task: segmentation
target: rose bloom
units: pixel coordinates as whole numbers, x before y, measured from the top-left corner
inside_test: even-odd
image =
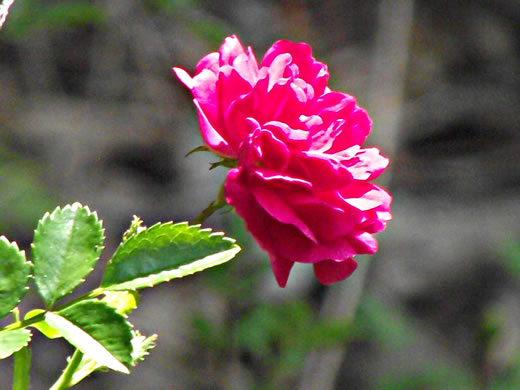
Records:
[[[388,161],[376,148],[360,148],[371,130],[371,122],[365,110],[357,106],[354,97],[327,88],[328,74],[326,65],[314,59],[308,44],[278,41],[267,51],[259,66],[251,48],[245,50],[236,36],[227,37],[219,52],[207,54],[198,64],[193,79],[185,70],[173,68],[178,77],[192,91],[203,138],[208,147],[218,155],[239,161],[237,167],[230,170],[225,181],[226,200],[244,220],[247,228],[262,248],[268,252],[276,280],[281,287],[285,286],[294,262],[313,263],[315,275],[322,284],[329,284],[346,279],[358,267],[353,257],[358,254],[374,254],[378,245],[372,234],[383,230],[391,217],[390,210],[391,197],[386,191],[370,182],[386,168]]]

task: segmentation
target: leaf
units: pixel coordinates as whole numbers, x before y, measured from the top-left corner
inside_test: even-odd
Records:
[[[170,222],[163,224],[157,224],[131,237],[120,245],[108,263],[101,285],[106,290],[130,290],[150,287],[169,280],[186,276],[223,263],[231,259],[240,251],[240,247],[236,245],[234,240],[223,236],[223,233],[211,233],[211,229],[200,229],[199,225],[189,226],[186,222],[174,224]]]
[[[0,318],[2,318],[10,312],[21,300],[26,293],[28,289],[27,285],[30,274],[30,270],[31,264],[26,261],[24,251],[20,251],[15,242],[11,243],[2,235],[0,238]]]
[[[37,288],[48,307],[52,306],[56,301],[72,291],[92,270],[101,253],[104,238],[101,224],[95,212],[91,213],[89,208],[78,203],[66,206],[62,209],[58,207],[51,214],[47,213],[39,222],[34,237],[34,241],[32,245],[34,268],[34,276]]]
[[[111,307],[115,309],[118,313],[126,315],[128,314],[137,307],[139,294],[135,291],[105,291],[104,293],[105,297],[101,300],[106,303]]]
[[[142,336],[138,331],[132,330],[132,345],[133,349],[132,354],[132,366],[135,366],[138,362],[144,360],[145,355],[148,355],[148,351],[154,347],[155,347],[156,334],[149,337]],[[103,370],[105,367],[98,363],[94,358],[84,355],[78,367],[74,373],[70,385],[72,386],[78,383],[93,372],[97,370]]]
[[[46,322],[55,329],[71,344],[81,351],[84,355],[96,360],[98,364],[123,373],[129,373],[127,366],[132,363],[131,327],[123,315],[119,314],[105,303],[98,301],[82,301],[58,312],[47,312],[45,318]]]
[[[31,324],[30,326],[38,330],[48,338],[50,339],[54,339],[62,337],[58,331],[54,328],[49,325],[45,320],[44,320]],[[45,313],[45,310],[41,309],[35,309],[28,312],[24,317],[24,321],[28,320],[40,314]]]
[[[8,357],[14,353],[20,350],[24,347],[27,346],[31,338],[31,332],[26,329],[16,329],[12,330],[6,330],[0,332],[0,360]]]
[[[135,366],[139,362],[144,360],[145,356],[149,355],[149,351],[155,347],[155,342],[157,339],[157,335],[153,335],[148,337],[141,335],[139,331],[135,330],[132,330],[133,337],[132,340],[132,345],[133,349],[132,356],[132,365]]]

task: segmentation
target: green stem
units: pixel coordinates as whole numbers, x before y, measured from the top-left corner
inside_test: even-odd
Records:
[[[72,378],[74,374],[79,366],[83,357],[83,353],[76,349],[72,357],[69,361],[67,366],[62,374],[51,388],[50,390],[62,390],[67,389],[71,386]]]
[[[30,376],[31,355],[31,351],[28,347],[24,347],[13,355],[14,359],[14,364],[13,379],[12,390],[26,390],[29,388]],[[15,323],[19,323],[20,317],[19,309],[15,307],[12,312],[14,319]]]
[[[214,212],[227,205],[225,198],[224,184],[222,184],[217,195],[217,198],[213,201],[196,217],[192,221],[193,224],[201,224],[214,213]]]
[[[29,347],[25,347],[18,351],[14,355],[14,364],[13,379],[12,390],[28,390],[29,388],[30,375],[29,374],[31,363],[31,351]]]
[[[13,323],[3,328],[0,328],[0,331],[17,329],[24,328],[41,321],[45,319],[45,312],[44,312],[37,315],[26,320],[21,321],[17,320]],[[94,298],[104,293],[104,289],[100,287],[87,293],[64,304],[60,306],[53,311],[59,311],[64,309],[72,305],[81,301],[89,299]]]

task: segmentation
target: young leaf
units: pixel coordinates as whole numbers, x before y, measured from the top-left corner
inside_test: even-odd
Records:
[[[113,308],[119,313],[126,315],[132,311],[137,308],[139,293],[136,291],[105,291],[104,293],[105,297],[101,300],[106,303]]]
[[[15,329],[13,330],[6,330],[0,332],[0,359],[6,358],[18,351],[24,347],[28,344],[31,338],[31,332],[26,329]]]
[[[90,272],[98,259],[102,249],[103,241],[103,230],[95,212],[91,213],[89,208],[78,203],[62,208],[56,208],[51,214],[47,213],[39,222],[34,237],[34,241],[32,245],[34,268],[34,277],[38,290],[48,307],[52,306],[56,301],[70,292],[83,281]]]
[[[149,351],[155,347],[155,342],[157,339],[157,335],[153,335],[148,337],[141,335],[139,331],[136,330],[132,330],[132,336],[133,334],[132,343],[133,348],[132,357],[132,366],[138,365],[138,362],[143,361],[145,357],[149,354]]]
[[[98,301],[82,301],[58,312],[46,312],[45,321],[70,343],[78,349],[86,356],[96,360],[98,364],[123,373],[129,373],[127,366],[132,363],[132,336],[130,324],[126,320],[124,316],[118,313],[105,303]]]
[[[26,261],[24,251],[19,250],[15,242],[11,243],[2,235],[0,238],[0,319],[8,314],[20,301],[28,290],[27,284],[30,274],[30,263]]]
[[[199,225],[190,226],[185,222],[175,224],[171,223],[157,224],[131,237],[120,245],[108,263],[101,285],[106,290],[130,290],[150,287],[169,280],[186,276],[223,263],[231,259],[240,251],[240,247],[231,239],[223,236],[223,233],[211,233],[211,229],[201,229]]]

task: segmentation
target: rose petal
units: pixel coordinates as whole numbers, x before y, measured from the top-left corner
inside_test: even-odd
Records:
[[[285,259],[280,257],[274,256],[270,256],[270,262],[277,282],[280,287],[285,288],[291,269],[294,264],[294,262]]]
[[[193,99],[194,103],[197,109],[200,127],[202,136],[204,140],[208,147],[220,155],[231,158],[236,158],[238,154],[238,151],[232,149],[228,143],[222,137],[216,130],[209,121],[201,107],[196,99]]]
[[[193,85],[192,79],[191,77],[184,69],[176,67],[173,67],[173,71],[179,79],[185,86],[191,90]]]
[[[357,268],[357,264],[351,257],[342,261],[325,260],[318,263],[314,264],[314,272],[317,278],[322,284],[327,285],[341,281],[345,279],[351,275],[355,270]]]

